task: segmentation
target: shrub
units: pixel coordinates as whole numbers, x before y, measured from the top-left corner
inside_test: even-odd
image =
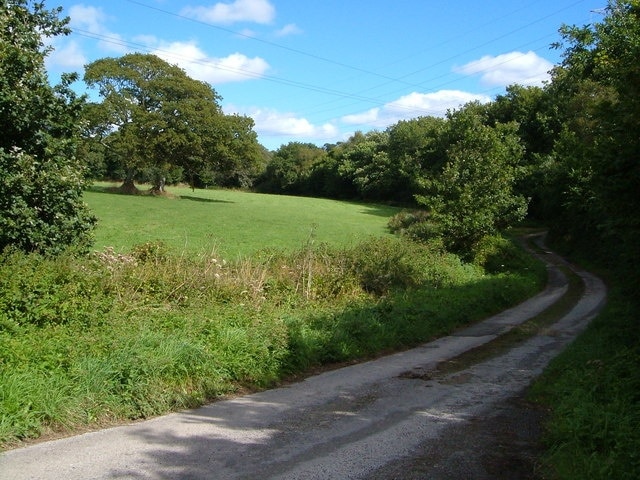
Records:
[[[403,210],[396,214],[389,219],[388,224],[389,229],[394,233],[402,233],[411,226],[415,224],[424,222],[428,220],[429,216],[428,212],[425,210]]]
[[[75,258],[71,254],[61,255],[59,259],[48,258],[37,254],[24,254],[15,250],[6,250],[0,257],[0,329],[9,329],[11,325],[15,326],[34,325],[40,326],[79,323],[87,326],[101,321],[101,316],[111,308],[113,301],[102,289],[104,273],[91,267],[91,265]]]
[[[518,301],[532,293],[532,273],[486,276],[481,268],[431,246],[393,237],[370,240],[350,249],[337,249],[324,245],[308,245],[294,253],[266,250],[255,257],[227,263],[212,252],[194,259],[179,255],[154,242],[135,247],[132,253],[117,253],[110,248],[86,257],[67,255],[49,257],[12,250],[0,255],[0,412],[0,443],[15,442],[18,438],[35,437],[46,431],[150,416],[196,405],[239,388],[267,387],[287,375],[300,373],[313,366],[362,358],[418,343]]]
[[[58,19],[61,9],[46,10],[43,3],[18,0],[0,4],[0,43],[2,51],[0,58],[0,182],[0,251],[7,246],[14,246],[25,251],[56,254],[73,245],[84,250],[92,243],[92,231],[96,221],[82,201],[84,182],[81,164],[75,159],[77,127],[76,123],[83,101],[69,87],[78,75],[63,75],[62,83],[54,88],[48,84],[45,68],[45,58],[51,48],[44,45],[44,39],[70,33],[67,27],[68,19]]]
[[[532,268],[540,264],[533,260],[531,256],[513,241],[499,235],[483,237],[474,247],[472,254],[472,263],[482,267],[486,272],[491,274],[503,272],[517,272]]]
[[[156,263],[166,261],[169,255],[170,251],[167,245],[161,241],[151,241],[136,245],[132,248],[131,255],[136,259],[142,262],[152,262]]]
[[[349,252],[347,252],[349,269],[359,280],[361,286],[365,291],[379,295],[384,295],[392,289],[405,288],[417,285],[422,279],[422,273],[420,258],[420,253],[427,253],[418,245],[405,239],[376,238],[363,243]]]

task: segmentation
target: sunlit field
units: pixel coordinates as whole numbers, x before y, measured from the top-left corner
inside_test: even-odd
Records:
[[[399,210],[394,207],[312,198],[259,194],[226,190],[193,190],[183,187],[168,187],[168,198],[143,195],[135,196],[108,193],[109,184],[99,183],[85,193],[85,200],[99,220],[96,235],[95,248],[113,247],[117,251],[128,251],[132,246],[149,241],[162,241],[176,251],[195,254],[215,252],[227,258],[233,259],[267,249],[298,249],[310,243],[328,243],[335,246],[351,246],[369,237],[390,236],[387,226],[388,219]]]

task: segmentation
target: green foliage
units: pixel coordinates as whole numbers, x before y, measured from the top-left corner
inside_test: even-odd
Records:
[[[412,120],[401,121],[387,129],[389,134],[388,153],[390,160],[395,166],[395,171],[389,172],[397,178],[395,185],[396,193],[394,198],[407,203],[415,203],[414,196],[421,192],[421,182],[438,174],[446,160],[447,139],[446,135],[447,127],[447,122],[444,118],[428,117],[420,117]]]
[[[101,316],[111,308],[112,299],[102,291],[103,272],[94,265],[85,263],[67,254],[54,259],[37,255],[25,256],[14,250],[7,249],[0,257],[0,330],[14,331],[18,326],[33,325],[42,326],[72,323],[87,326],[101,322]]]
[[[554,360],[541,378],[535,383],[532,393],[533,398],[553,408],[548,424],[545,439],[548,449],[545,459],[547,466],[558,479],[632,479],[640,476],[640,459],[638,452],[640,433],[637,428],[640,417],[640,401],[638,397],[640,382],[637,366],[640,361],[640,336],[637,326],[637,303],[630,301],[617,286],[610,295],[606,309],[590,326],[586,332],[560,356]]]
[[[473,250],[473,263],[483,268],[484,271],[493,274],[497,274],[503,272],[520,272],[526,270],[539,268],[540,264],[534,261],[531,256],[513,241],[503,236],[487,236],[480,240]],[[542,275],[541,271],[538,272]]]
[[[153,55],[134,53],[118,58],[107,58],[94,61],[86,67],[84,79],[89,86],[98,89],[102,102],[88,105],[83,112],[85,151],[98,152],[96,142],[106,147],[107,152],[124,172],[126,188],[131,189],[135,178],[145,170],[154,169],[160,173],[154,186],[158,191],[163,185],[160,180],[167,177],[179,167],[192,188],[214,178],[217,184],[233,186],[249,186],[262,158],[251,118],[235,115],[224,115],[219,104],[220,97],[214,89],[206,83],[192,79],[181,69],[168,63]]]
[[[212,254],[193,257],[178,255],[158,242],[138,245],[127,255],[108,249],[84,258],[65,256],[50,258],[17,252],[5,253],[0,264],[0,311],[2,315],[0,338],[0,443],[7,445],[42,434],[145,417],[196,405],[239,388],[268,386],[284,377],[323,363],[350,360],[416,344],[519,301],[536,290],[537,281],[533,273],[488,276],[476,266],[463,264],[458,257],[400,239],[374,240],[347,249],[310,242],[295,252],[265,251],[249,259],[227,262]]]
[[[75,125],[82,102],[69,87],[75,77],[64,76],[61,84],[54,88],[48,84],[44,67],[44,59],[49,50],[43,44],[43,38],[68,33],[67,20],[58,20],[59,10],[46,11],[42,4],[30,5],[26,0],[0,4],[0,128],[3,133],[0,139],[0,250],[9,245],[28,251],[58,253],[68,246],[86,248],[91,241],[91,232],[95,221],[81,200],[84,183],[81,167],[74,157],[77,133]]]
[[[324,160],[326,156],[326,151],[310,143],[289,142],[274,152],[264,172],[260,178],[257,187],[259,191],[270,193],[301,194],[307,194],[310,188],[309,181],[313,168]]]
[[[543,205],[548,202],[547,195],[540,190],[543,181],[542,165],[549,154],[553,151],[554,145],[562,128],[554,98],[548,89],[537,87],[525,87],[517,85],[508,86],[505,95],[498,95],[494,101],[488,105],[488,116],[490,124],[516,122],[518,135],[524,148],[524,153],[518,167],[518,176],[515,186],[517,191],[526,198],[530,198],[528,216],[538,218],[544,215]]]
[[[394,239],[380,238],[359,245],[357,249],[352,251],[349,262],[349,267],[358,278],[362,287],[365,291],[380,295],[387,294],[390,290],[401,288],[405,289],[419,284],[422,279],[423,270],[419,261],[420,253],[427,254],[417,245],[403,239]]]
[[[504,274],[496,276],[483,276],[482,270],[472,265],[464,264],[454,255],[430,253],[423,248],[419,248],[425,257],[412,257],[418,263],[412,268],[413,281],[418,283],[409,288],[401,288],[405,281],[400,281],[396,284],[399,288],[387,290],[386,295],[374,303],[364,300],[353,300],[343,307],[329,312],[316,312],[287,317],[286,321],[289,333],[289,351],[285,365],[286,370],[296,371],[329,362],[342,362],[357,358],[364,358],[394,349],[410,347],[450,332],[456,328],[489,315],[512,304],[515,298],[524,298],[538,289],[542,279],[531,271],[527,274]],[[379,253],[383,267],[387,265],[387,251],[385,245]],[[372,253],[365,249],[363,256]]]
[[[131,254],[135,260],[142,262],[150,262],[157,263],[166,260],[169,255],[169,250],[166,244],[161,241],[150,241],[142,244],[135,245],[132,249]]]
[[[585,247],[595,243],[610,256],[610,261],[626,268],[625,275],[633,276],[639,282],[638,270],[634,267],[640,258],[640,206],[637,192],[640,181],[640,163],[638,159],[639,139],[636,133],[640,128],[640,73],[632,60],[640,54],[640,11],[637,1],[610,1],[602,22],[581,28],[566,26],[561,29],[564,42],[564,61],[554,72],[550,90],[556,104],[564,129],[547,164],[546,189],[554,201],[548,203],[545,213],[553,228],[552,233],[574,245]]]
[[[84,250],[93,242],[92,230],[96,221],[82,201],[84,180],[76,163],[61,157],[38,158],[15,147],[10,153],[0,149],[0,249],[7,246],[14,246],[23,250],[51,253],[61,253],[68,245]]]
[[[640,474],[640,438],[636,426],[640,419],[638,362],[640,340],[637,321],[640,249],[640,210],[638,188],[640,184],[639,139],[640,104],[639,99],[640,72],[634,59],[640,54],[640,5],[633,1],[610,1],[602,21],[584,27],[562,26],[563,43],[556,46],[563,49],[563,63],[554,69],[552,81],[546,90],[556,112],[553,121],[558,124],[552,150],[541,158],[537,193],[541,207],[539,213],[551,227],[550,238],[570,252],[607,274],[610,290],[606,309],[562,355],[556,358],[534,388],[535,395],[552,412],[548,424],[546,465],[554,478],[567,479],[639,478]]]
[[[390,200],[395,199],[398,187],[405,183],[406,178],[400,174],[396,165],[390,159],[388,153],[388,133],[374,131],[366,133],[357,132],[347,141],[332,151],[333,158],[338,158],[340,165],[338,169],[340,175],[354,185],[360,198],[375,200],[385,199]]]
[[[425,194],[417,197],[419,202],[430,208],[432,221],[436,224],[445,242],[445,246],[453,251],[468,255],[479,240],[488,235],[492,235],[522,219],[526,213],[526,200],[514,191],[514,185],[517,178],[517,165],[522,155],[522,151],[515,124],[496,124],[493,128],[486,125],[479,105],[471,104],[460,110],[449,114],[447,134],[451,142],[447,154],[447,161],[439,175],[425,181]]]
[[[392,232],[401,234],[414,225],[418,223],[426,222],[429,217],[429,213],[425,210],[403,210],[389,219],[388,226]]]

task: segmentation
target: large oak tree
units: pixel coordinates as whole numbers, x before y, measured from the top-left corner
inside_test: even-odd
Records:
[[[260,152],[252,120],[245,117],[224,115],[219,104],[221,96],[207,83],[190,78],[182,69],[151,54],[133,53],[117,58],[100,59],[86,66],[84,80],[89,86],[97,89],[102,101],[88,105],[85,116],[86,138],[90,141],[99,141],[105,146],[111,157],[117,159],[124,173],[123,191],[135,191],[134,179],[142,170],[156,170],[154,190],[162,190],[163,178],[172,167],[182,168],[186,180],[193,186],[204,177],[232,175],[248,163],[259,161]]]

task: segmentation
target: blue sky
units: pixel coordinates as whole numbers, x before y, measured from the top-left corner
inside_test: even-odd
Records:
[[[510,84],[539,85],[548,77],[546,72],[560,61],[560,52],[550,49],[551,44],[559,40],[558,29],[562,24],[584,25],[599,20],[607,0],[457,0],[83,0],[46,0],[47,7],[63,6],[63,15],[71,16],[72,35],[52,41],[55,49],[46,62],[52,79],[62,72],[78,71],[82,76],[84,65],[99,58],[116,57],[135,51],[153,53],[183,68],[191,77],[209,82],[222,97],[224,112],[245,114],[254,118],[260,143],[272,150],[289,141],[311,142],[319,145],[345,140],[356,131],[382,130],[400,120],[425,115],[441,116],[447,110],[472,100],[488,101]]]

